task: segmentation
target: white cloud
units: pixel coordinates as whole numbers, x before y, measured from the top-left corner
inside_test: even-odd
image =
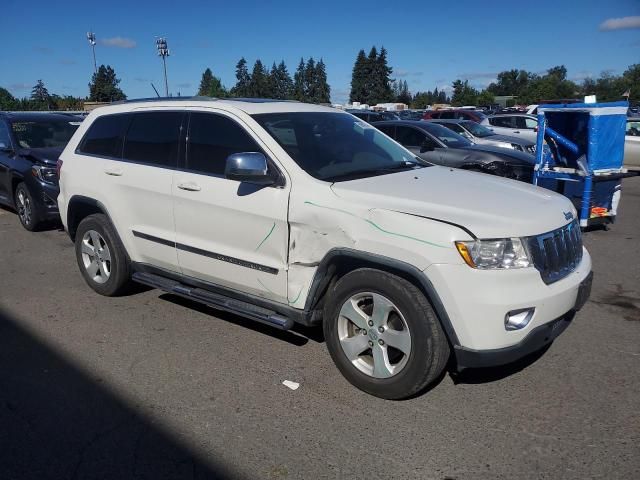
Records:
[[[26,83],[16,83],[9,85],[9,89],[15,91],[20,91],[30,89],[32,86]]]
[[[128,49],[136,47],[136,41],[118,36],[117,37],[101,39],[99,40],[99,44],[110,47],[123,48]]]
[[[469,73],[460,73],[457,78],[465,79],[469,80],[482,79],[496,79],[498,72],[471,72]]]
[[[600,24],[599,29],[602,31],[607,31],[627,29],[635,29],[640,28],[640,16],[630,16],[626,17],[616,18],[611,18],[606,20]]]

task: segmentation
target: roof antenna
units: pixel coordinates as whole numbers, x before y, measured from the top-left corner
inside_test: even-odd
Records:
[[[152,87],[154,90],[158,98],[160,98],[159,92],[158,91],[155,86],[154,86],[152,82],[150,82]]]

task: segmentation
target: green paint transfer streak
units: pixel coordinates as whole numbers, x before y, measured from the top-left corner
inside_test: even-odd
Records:
[[[432,246],[440,248],[449,248],[448,246],[435,243],[414,237],[386,230],[378,225],[374,222],[370,220],[361,218],[350,212],[341,209],[319,205],[309,201],[305,201],[304,203],[310,205],[321,208],[337,211],[359,219],[364,221],[369,224],[376,229],[386,234],[399,237],[408,239]]]
[[[256,278],[257,282],[266,290],[270,293],[274,295],[277,295],[273,291],[266,286],[259,278]],[[301,293],[302,293],[303,287],[301,287],[295,299],[291,300],[287,297],[288,302],[292,304],[295,304],[300,297]]]
[[[258,245],[255,250],[259,250],[260,248],[266,241],[271,235],[275,229],[276,223],[274,222],[270,230],[266,236]]]

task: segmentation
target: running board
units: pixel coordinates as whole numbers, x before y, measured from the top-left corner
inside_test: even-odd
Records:
[[[293,327],[294,321],[290,318],[285,317],[271,310],[238,300],[233,299],[201,288],[191,287],[174,280],[169,279],[158,275],[141,272],[135,272],[132,277],[134,281],[151,287],[157,289],[202,303],[217,309],[227,311],[282,330],[288,330]]]

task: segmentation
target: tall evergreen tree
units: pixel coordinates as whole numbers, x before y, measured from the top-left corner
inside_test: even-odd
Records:
[[[271,86],[272,84],[271,90],[273,94],[273,98],[280,99],[290,99],[293,95],[293,82],[289,74],[284,61],[281,61],[277,67],[274,61],[270,75]]]
[[[371,105],[375,105],[376,103],[374,96],[374,90],[377,83],[375,77],[376,67],[378,56],[377,48],[373,45],[368,55],[365,64],[364,71],[365,79],[364,86],[365,90],[364,103]]]
[[[210,68],[205,68],[207,69],[203,72],[198,92],[197,93],[198,96],[208,96],[212,90],[214,77],[212,72]]]
[[[238,62],[236,66],[236,85],[232,88],[231,92],[233,96],[238,97],[249,97],[249,86],[251,79],[251,77],[248,71],[247,62],[243,56]]]
[[[316,65],[316,73],[315,77],[316,81],[316,93],[317,103],[330,103],[330,87],[327,81],[326,67],[324,63],[322,57]]]
[[[307,62],[305,67],[304,74],[304,85],[305,97],[304,101],[311,103],[318,103],[317,100],[316,64],[314,58],[310,57]]]
[[[270,87],[269,76],[260,59],[257,59],[254,65],[250,81],[248,87],[248,96],[256,98],[269,98],[273,92],[269,91]]]
[[[390,76],[392,72],[392,68],[388,66],[387,55],[387,51],[383,46],[379,54],[375,57],[375,47],[373,47],[369,57],[371,72],[371,85],[369,95],[369,103],[372,105],[389,102],[393,101],[393,94],[391,88],[391,81]]]
[[[126,96],[118,86],[121,80],[117,78],[114,69],[110,66],[101,65],[96,73],[93,74],[91,83],[89,85],[90,95],[89,97],[90,101],[103,102],[110,102],[114,101],[125,100]]]
[[[43,80],[39,79],[36,84],[32,89],[31,100],[38,102],[42,102],[44,103],[49,101],[50,95],[47,89],[44,84]]]
[[[357,102],[365,103],[367,94],[366,84],[367,78],[367,58],[364,50],[362,48],[358,53],[352,72],[351,90],[349,99],[350,103]]]
[[[305,63],[304,58],[301,58],[300,62],[294,75],[294,79],[293,98],[299,101],[306,101],[305,80]]]
[[[222,84],[220,78],[214,76],[210,68],[207,68],[203,74],[200,85],[197,95],[202,96],[207,96],[217,98],[224,98],[228,96],[228,92]]]

